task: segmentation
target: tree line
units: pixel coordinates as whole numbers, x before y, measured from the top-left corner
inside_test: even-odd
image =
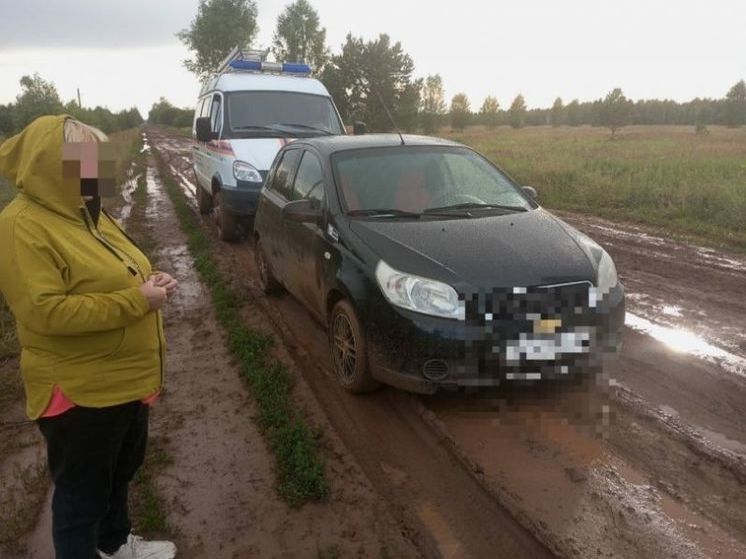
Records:
[[[459,129],[474,123],[489,126],[509,125],[515,128],[534,125],[588,125],[609,127],[613,133],[626,124],[667,124],[694,125],[703,132],[709,124],[740,126],[746,124],[746,82],[740,80],[720,99],[699,98],[682,103],[671,100],[629,100],[618,87],[601,99],[582,102],[574,98],[568,104],[558,97],[550,108],[528,109],[523,95],[518,94],[509,107],[503,109],[494,96],[488,96],[478,110],[473,109],[466,93],[457,93],[447,104],[441,76],[436,74],[416,79],[414,61],[403,49],[400,42],[395,42],[386,33],[367,41],[350,33],[335,55],[326,44],[326,30],[322,26],[317,12],[307,0],[294,0],[278,17],[271,48],[276,59],[309,63],[329,90],[346,122],[364,121],[372,131],[387,131],[393,128],[383,105],[388,107],[399,127],[405,130],[421,130],[430,133],[447,124]],[[197,13],[190,26],[177,34],[194,55],[194,59],[183,61],[186,67],[203,79],[211,74],[235,45],[251,46],[256,37],[258,8],[255,0],[200,0]]]
[[[454,96],[447,110],[442,99],[442,91],[433,93],[428,84],[439,84],[439,76],[430,76],[423,91],[423,111],[421,122],[425,131],[433,131],[440,126],[449,124],[457,130],[471,124],[479,124],[488,126],[509,125],[515,128],[534,125],[571,126],[587,125],[609,127],[613,133],[627,124],[650,125],[694,125],[700,132],[705,130],[707,125],[716,124],[731,126],[740,126],[746,124],[746,83],[742,80],[735,84],[722,99],[696,99],[681,103],[671,100],[643,100],[633,101],[625,97],[620,88],[615,88],[604,97],[593,101],[581,102],[575,99],[566,105],[559,96],[550,108],[527,109],[523,96],[519,94],[505,111],[501,109],[496,98],[488,96],[478,111],[473,112],[466,94],[460,93]],[[439,103],[432,103],[432,99],[441,99]]]
[[[63,103],[54,84],[43,79],[39,74],[25,75],[20,80],[21,90],[14,103],[0,104],[0,136],[10,136],[21,130],[36,118],[43,115],[65,113],[96,127],[107,133],[132,128],[142,124],[143,119],[137,108],[133,107],[115,113],[105,107],[98,106],[91,108],[81,106],[77,100],[71,100],[67,103]]]

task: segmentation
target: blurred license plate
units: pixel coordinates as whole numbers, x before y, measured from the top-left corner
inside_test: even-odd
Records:
[[[518,340],[508,340],[506,351],[506,358],[508,362],[519,362],[522,358],[529,361],[546,361],[553,360],[564,354],[574,354],[587,353],[590,336],[590,332],[562,332],[554,334],[521,334]]]

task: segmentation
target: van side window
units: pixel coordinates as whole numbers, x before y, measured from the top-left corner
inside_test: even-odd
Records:
[[[275,173],[271,184],[269,188],[287,199],[290,199],[292,183],[296,167],[302,152],[298,149],[291,149],[284,153]]]
[[[198,116],[203,117],[208,117],[209,115],[209,111],[211,104],[211,100],[209,97],[205,97],[204,99],[203,97],[200,107],[200,111],[198,115]]]
[[[319,207],[324,197],[324,174],[319,159],[311,152],[305,151],[297,172],[294,184],[292,195],[293,200],[308,199],[315,200]]]
[[[220,96],[216,94],[212,100],[212,104],[210,114],[211,124],[211,128],[213,132],[220,132],[222,121],[222,107],[221,100]]]

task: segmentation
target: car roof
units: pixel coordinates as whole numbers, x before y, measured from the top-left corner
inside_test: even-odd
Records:
[[[216,90],[224,92],[239,91],[283,91],[322,95],[326,97],[330,96],[324,85],[318,79],[307,77],[260,73],[246,72],[224,73],[211,80],[203,86],[200,95]]]
[[[324,136],[300,139],[288,144],[288,147],[303,145],[311,146],[325,156],[329,156],[337,152],[359,149],[370,149],[401,146],[402,140],[398,134],[367,134],[363,135],[346,135]],[[441,146],[465,147],[461,144],[450,140],[440,138],[406,134],[403,137],[405,146]]]

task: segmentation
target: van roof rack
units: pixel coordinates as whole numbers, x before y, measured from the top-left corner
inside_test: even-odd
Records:
[[[222,62],[218,68],[216,74],[220,75],[231,72],[260,72],[277,73],[299,75],[307,75],[311,73],[311,69],[309,65],[302,63],[266,61],[270,50],[242,49],[236,46]]]

